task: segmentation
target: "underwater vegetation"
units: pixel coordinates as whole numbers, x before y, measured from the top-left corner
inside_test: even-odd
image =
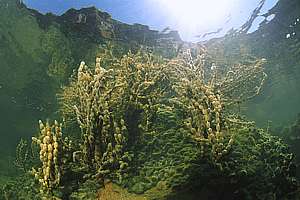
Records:
[[[25,138],[30,138],[32,133],[35,131],[36,119],[56,118],[57,102],[55,95],[62,85],[66,84],[72,72],[82,60],[89,64],[94,63],[96,54],[98,52],[109,43],[115,44],[116,48],[114,49],[115,55],[119,54],[122,55],[130,49],[133,51],[141,45],[146,45],[153,46],[157,44],[155,41],[161,38],[173,40],[172,35],[161,34],[157,31],[153,31],[146,27],[142,27],[125,24],[106,16],[107,15],[93,7],[87,9],[73,10],[62,16],[57,16],[50,14],[43,15],[34,10],[27,8],[22,1],[16,0],[1,0],[0,5],[0,66],[1,70],[0,77],[0,107],[1,113],[7,113],[0,116],[3,126],[2,131],[11,134],[1,134],[1,141],[6,141],[0,147],[0,151],[3,156],[3,164],[0,162],[0,167],[3,168],[2,172],[6,172],[9,167],[5,164],[8,157],[14,155],[14,148],[21,135]],[[118,33],[114,32],[114,38],[105,38],[99,32],[105,32],[106,25],[117,28],[120,32]],[[86,22],[78,23],[77,19],[78,15],[86,15]],[[8,176],[12,176],[14,173],[11,174],[3,173]],[[158,44],[163,45],[163,40]]]
[[[290,146],[291,152],[293,152],[295,155],[295,159],[298,166],[300,159],[297,153],[298,151],[299,153],[300,132],[300,114],[298,114],[295,121],[290,124],[291,125],[286,126],[272,127],[271,125],[270,130],[271,128],[272,132],[277,133],[278,136],[282,138],[284,142]],[[299,177],[299,170],[297,167],[297,177]]]
[[[293,152],[299,152],[299,120],[286,129],[274,131],[259,129],[257,124],[239,115],[240,106],[260,93],[259,105],[250,106],[245,113],[255,115],[256,123],[263,123],[268,119],[272,120],[271,126],[288,121],[294,113],[298,113],[299,70],[299,36],[298,32],[299,4],[296,0],[282,1],[270,12],[277,14],[273,21],[265,24],[257,31],[251,34],[230,35],[207,43],[208,50],[202,47],[184,51],[181,55],[182,42],[165,36],[138,25],[132,26],[117,22],[93,8],[73,10],[62,16],[43,15],[24,7],[15,7],[13,0],[2,0],[0,16],[1,100],[4,130],[11,134],[2,134],[4,143],[0,146],[6,153],[9,135],[33,134],[31,121],[43,119],[43,123],[36,123],[38,133],[33,136],[32,141],[24,137],[17,146],[14,165],[20,170],[18,178],[9,180],[0,186],[0,199],[172,199],[278,199],[299,199]],[[136,52],[140,45],[155,45],[149,50],[170,59],[164,59],[146,52]],[[123,31],[116,34],[100,26],[104,20],[104,26],[118,23]],[[51,114],[57,107],[55,96],[61,84],[69,83],[58,95],[60,116]],[[108,40],[115,45],[114,49],[106,49]],[[85,15],[86,19],[78,23],[76,18]],[[270,134],[281,133],[282,140]],[[82,59],[86,61],[78,70],[78,65]],[[68,78],[74,68],[74,73],[69,82]],[[263,59],[257,59],[252,56],[267,58],[267,62]],[[30,109],[39,110],[35,115]],[[133,53],[126,54],[129,48]],[[290,149],[284,142],[291,144]],[[1,164],[7,162],[3,158]],[[102,49],[107,53],[101,54]]]
[[[97,54],[95,66],[89,67],[82,61],[68,83],[58,95],[63,123],[47,121],[39,123],[39,133],[32,138],[32,147],[22,140],[18,146],[16,163],[25,173],[16,180],[7,184],[2,188],[1,193],[5,199],[109,199],[122,197],[129,199],[196,199],[200,196],[204,199],[296,199],[298,183],[295,177],[295,166],[289,148],[278,137],[270,135],[266,130],[258,129],[255,124],[234,112],[234,107],[260,93],[267,76],[263,67],[266,59],[254,59],[250,62],[220,68],[214,61],[204,47],[198,46],[191,49],[186,49],[174,59],[167,59],[142,51],[135,53],[130,52],[120,57],[115,57],[110,50]],[[113,192],[119,190],[119,195]]]
[[[232,63],[240,62],[241,63],[246,61],[248,57],[255,56],[265,58],[269,61],[264,65],[265,71],[268,75],[265,85],[263,93],[245,104],[246,108],[243,113],[256,122],[259,127],[267,127],[268,121],[272,121],[270,126],[286,126],[293,122],[300,111],[299,106],[300,98],[299,94],[300,88],[300,68],[299,66],[300,62],[299,58],[300,24],[297,20],[300,20],[300,5],[298,0],[290,0],[287,2],[279,0],[278,3],[264,16],[276,16],[270,22],[264,21],[260,24],[257,31],[247,34],[230,34],[226,37],[210,40],[206,45],[213,54],[216,60],[221,60],[229,65]]]

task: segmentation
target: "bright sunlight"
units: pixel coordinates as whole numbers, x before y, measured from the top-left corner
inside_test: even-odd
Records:
[[[233,15],[240,11],[239,10],[241,2],[240,0],[155,0],[156,5],[161,9],[161,12],[164,12],[166,17],[168,17],[172,23],[171,27],[175,27],[178,31],[179,30],[183,38],[190,38],[194,37],[200,33],[213,32],[221,28],[228,22],[232,19]]]

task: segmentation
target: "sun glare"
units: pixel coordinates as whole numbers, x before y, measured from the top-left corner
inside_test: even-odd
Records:
[[[237,0],[156,0],[157,5],[159,5],[165,14],[173,24],[171,25],[181,32],[183,38],[189,38],[196,35],[192,34],[203,33],[209,31],[213,31],[219,28],[231,17],[231,13],[238,7],[239,1]]]

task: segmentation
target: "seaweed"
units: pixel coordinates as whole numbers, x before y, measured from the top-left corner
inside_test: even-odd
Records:
[[[122,57],[115,57],[110,50],[98,54],[94,68],[89,68],[83,61],[69,83],[59,95],[60,111],[65,118],[66,127],[78,124],[81,133],[79,138],[64,139],[62,135],[62,125],[55,122],[53,126],[55,130],[52,134],[52,125],[40,123],[40,137],[33,139],[40,147],[42,169],[31,171],[39,180],[33,183],[41,185],[40,196],[67,199],[104,197],[111,190],[112,184],[124,189],[122,194],[129,192],[148,199],[179,199],[183,196],[194,199],[190,194],[200,195],[205,199],[291,199],[295,197],[298,185],[295,175],[293,157],[288,148],[281,140],[262,129],[258,129],[253,122],[244,119],[233,113],[232,108],[240,101],[245,101],[259,93],[266,77],[263,67],[265,61],[260,59],[221,71],[207,55],[206,49],[201,46],[197,49],[188,49],[174,59],[167,59],[142,51],[135,54],[130,52]],[[55,160],[53,152],[56,148],[61,150],[56,154],[62,156]],[[97,183],[96,187],[88,188],[91,183]],[[76,144],[72,146],[72,140],[76,140]],[[248,84],[240,84],[246,80]],[[99,196],[94,195],[99,191]],[[61,143],[56,145],[57,140]]]

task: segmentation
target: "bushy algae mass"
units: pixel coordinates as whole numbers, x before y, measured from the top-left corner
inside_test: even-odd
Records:
[[[71,199],[105,199],[112,182],[132,193],[138,194],[145,199],[197,199],[199,195],[206,199],[294,199],[298,184],[295,178],[293,160],[293,156],[281,140],[260,129],[256,128],[254,124],[233,113],[233,106],[256,95],[261,91],[266,75],[263,69],[264,59],[258,59],[246,64],[222,68],[210,58],[203,46],[192,49],[187,49],[176,58],[169,60],[141,51],[135,54],[129,53],[120,58],[115,57],[108,51],[97,56],[95,67],[89,68],[83,61],[72,77],[69,85],[64,87],[59,96],[61,104],[60,110],[64,118],[66,127],[77,126],[81,132],[81,137],[70,134],[73,142],[63,136],[62,126],[55,121],[54,125],[40,123],[40,134],[32,140],[38,144],[41,164],[29,171],[35,176],[28,179],[24,183],[40,189],[32,189],[31,194],[36,198]],[[22,190],[15,192],[17,188],[7,186],[3,192],[7,196],[22,196]]]

